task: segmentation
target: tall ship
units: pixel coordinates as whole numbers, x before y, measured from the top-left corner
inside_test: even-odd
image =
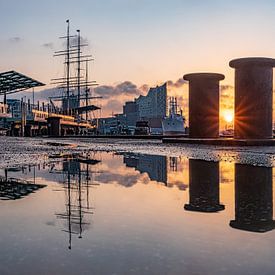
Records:
[[[76,121],[90,123],[94,115],[93,112],[101,108],[90,103],[90,100],[101,98],[100,96],[93,96],[91,87],[99,85],[94,81],[90,81],[88,76],[89,66],[89,62],[94,60],[92,55],[84,53],[84,48],[88,46],[88,45],[82,37],[79,29],[76,30],[76,34],[70,34],[70,21],[67,19],[67,34],[59,38],[65,40],[66,47],[64,50],[56,51],[54,55],[56,57],[64,57],[65,72],[64,77],[52,79],[52,84],[57,86],[55,87],[63,93],[59,96],[53,96],[49,98],[54,109],[58,109],[64,116],[71,117]],[[62,102],[55,105],[55,101]]]
[[[177,98],[175,97],[170,97],[169,100],[169,109],[168,116],[164,117],[162,121],[163,136],[164,135],[181,135],[185,134],[185,118],[182,113],[182,110],[178,107]]]

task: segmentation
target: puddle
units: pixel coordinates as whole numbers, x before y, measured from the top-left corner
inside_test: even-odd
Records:
[[[131,153],[90,152],[83,154],[54,159],[38,165],[28,165],[0,170],[0,190],[1,223],[0,227],[1,261],[0,274],[37,274],[45,272],[59,274],[113,274],[199,274],[203,272],[209,274],[274,274],[273,254],[275,250],[272,244],[275,237],[273,208],[274,194],[273,168],[222,161],[208,161],[190,158],[184,155],[176,157]]]

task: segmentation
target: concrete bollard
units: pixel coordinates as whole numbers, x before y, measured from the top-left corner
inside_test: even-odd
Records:
[[[234,132],[234,138],[241,139],[269,139],[273,137],[272,128],[272,116],[273,94],[273,68],[275,65],[275,59],[267,58],[243,58],[230,61],[229,66],[235,69],[235,109]]]
[[[219,138],[219,81],[224,80],[224,75],[220,74],[212,73],[193,73],[191,74],[184,75],[183,79],[189,81],[189,137],[194,138]]]

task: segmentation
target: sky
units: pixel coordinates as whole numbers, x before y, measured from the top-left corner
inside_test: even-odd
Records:
[[[0,72],[13,69],[31,76],[49,85],[51,78],[62,76],[63,70],[60,59],[53,58],[53,52],[61,48],[62,44],[58,37],[65,34],[66,28],[65,20],[70,18],[72,31],[80,29],[83,36],[90,43],[89,50],[95,58],[91,70],[92,77],[102,86],[115,86],[128,81],[134,84],[138,88],[145,85],[154,86],[169,80],[175,82],[185,74],[195,72],[216,72],[225,74],[225,79],[221,84],[227,87],[234,85],[234,70],[228,67],[229,60],[240,57],[257,56],[275,57],[275,0],[233,0],[229,1],[221,0],[91,0],[87,1],[57,0],[42,1],[38,0],[0,0],[0,23],[1,27],[0,48]],[[116,101],[124,101],[123,95],[120,100],[116,97]],[[47,89],[52,87],[47,85]]]

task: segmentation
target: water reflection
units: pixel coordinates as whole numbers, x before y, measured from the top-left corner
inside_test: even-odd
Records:
[[[65,203],[65,211],[56,214],[57,219],[65,221],[65,228],[61,231],[68,233],[69,241],[68,249],[72,249],[72,235],[77,235],[80,240],[84,231],[89,229],[90,225],[90,221],[89,215],[93,214],[92,208],[90,204],[90,198],[89,191],[90,187],[94,185],[92,176],[93,172],[91,171],[90,167],[96,165],[101,161],[95,159],[85,158],[77,157],[79,158],[65,160],[61,163],[62,165],[61,169],[52,165],[50,173],[55,174],[62,174],[63,178],[62,187],[65,193],[66,200]]]
[[[26,168],[26,167],[12,167],[4,169],[4,176],[0,176],[0,199],[3,200],[14,200],[21,199],[40,189],[45,187],[47,185],[41,184],[36,184],[35,179],[35,166],[34,169],[33,181],[20,179],[11,176],[11,173],[22,171],[23,174]],[[31,166],[28,166],[29,171],[31,170]]]
[[[219,211],[224,210],[224,205],[220,205],[219,186],[219,162],[212,162],[201,160],[189,159],[189,192],[190,200],[189,204],[185,204],[184,208],[189,211],[210,212],[215,212]]]
[[[72,235],[76,235],[81,238],[84,231],[90,229],[91,218],[89,217],[93,212],[90,193],[91,187],[103,183],[113,183],[112,179],[116,177],[115,172],[119,175],[117,183],[124,186],[132,187],[139,182],[148,183],[143,174],[148,175],[149,180],[163,183],[168,187],[177,186],[179,190],[186,190],[188,183],[185,175],[189,176],[189,203],[184,204],[184,209],[188,211],[206,212],[218,212],[224,210],[225,206],[220,201],[220,185],[226,183],[233,183],[234,179],[231,174],[235,176],[235,219],[230,222],[230,226],[235,229],[257,232],[265,232],[275,229],[273,218],[273,203],[272,168],[240,164],[231,165],[217,162],[194,159],[187,160],[186,158],[125,153],[121,156],[104,153],[97,153],[97,158],[77,156],[79,157],[50,163],[48,166],[44,164],[36,166],[11,167],[3,170],[4,174],[0,176],[0,200],[13,200],[22,198],[46,186],[47,185],[36,183],[36,177],[43,175],[44,181],[51,180],[57,181],[63,185],[54,191],[62,191],[65,195],[65,209],[55,214],[57,219],[63,221],[64,231],[68,233],[69,239],[69,250],[72,246]],[[107,163],[106,169],[99,172],[92,168],[101,162],[98,158],[103,156],[103,165]],[[132,174],[126,169],[133,168],[141,174]]]
[[[273,220],[273,202],[272,179],[272,168],[266,167],[260,167],[242,164],[235,164],[235,220],[230,221],[230,226],[237,229],[255,232],[266,232],[275,229],[275,223]]]
[[[28,166],[18,169],[0,170],[1,178],[16,178],[23,182],[27,181],[31,184],[48,184],[45,188],[35,194],[16,201],[0,201],[1,230],[0,243],[2,248],[0,274],[16,274],[23,269],[35,275],[45,272],[55,274],[125,274],[132,269],[134,274],[201,274],[202,269],[208,274],[222,274],[226,269],[228,274],[272,274],[275,250],[271,245],[274,238],[272,175],[272,168],[221,162],[214,162],[178,157],[150,156],[134,154],[116,154],[104,152],[98,152],[88,158],[83,157],[63,159],[39,166]],[[253,234],[249,232],[268,232],[267,234]],[[241,241],[250,245],[240,245]],[[250,261],[253,256],[258,261]],[[13,259],[23,259],[18,262]],[[261,271],[266,267],[266,272]]]
[[[147,173],[151,181],[155,181],[160,182],[165,184],[165,186],[170,187],[177,186],[180,190],[184,190],[187,188],[187,184],[184,183],[183,175],[184,171],[187,167],[187,161],[180,157],[171,157],[155,155],[146,155],[136,154],[130,153],[132,154],[126,153],[128,154],[124,154],[123,162],[125,163],[126,167],[134,168],[141,173]]]
[[[111,179],[116,173],[120,175],[118,184],[126,186],[133,187],[128,181],[134,179],[136,184],[145,180],[144,173],[148,176],[149,180],[163,183],[168,187],[176,186],[181,190],[185,190],[188,186],[188,175],[189,177],[189,203],[185,204],[184,208],[189,211],[212,212],[220,211],[226,209],[220,201],[220,185],[226,183],[233,183],[234,177],[230,176],[233,172],[235,176],[235,219],[229,223],[232,228],[260,232],[274,229],[273,215],[272,176],[272,168],[238,164],[234,167],[226,164],[217,162],[193,159],[188,160],[182,157],[171,157],[152,155],[144,155],[129,153],[125,153],[121,156],[104,153],[97,153],[97,158],[88,158],[80,157],[54,162],[48,165],[26,166],[21,168],[11,167],[3,170],[4,174],[0,178],[0,195],[2,199],[16,199],[21,198],[44,186],[36,183],[36,176],[43,176],[44,181],[50,180],[62,183],[62,188],[54,191],[63,191],[66,197],[65,212],[55,214],[57,218],[66,221],[66,230],[71,234],[77,234],[81,239],[83,231],[90,226],[86,218],[86,214],[91,214],[90,197],[89,191],[91,186],[101,183],[104,175],[106,182],[112,182]],[[91,168],[101,162],[97,159],[103,156],[103,165],[109,164],[100,173]],[[129,168],[133,168],[140,173],[131,174]],[[17,175],[25,175],[25,178]]]

